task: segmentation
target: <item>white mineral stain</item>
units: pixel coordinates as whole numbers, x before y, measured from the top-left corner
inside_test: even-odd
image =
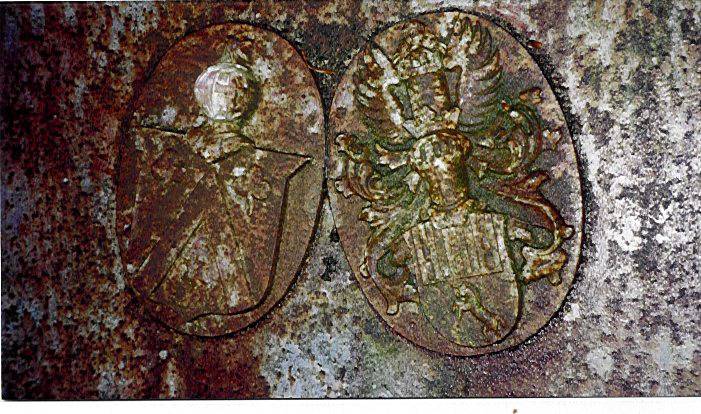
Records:
[[[354,102],[354,98],[350,88],[344,88],[343,91],[336,95],[336,97],[334,101],[334,105],[338,108],[342,108],[349,109],[353,106]]]
[[[118,9],[114,8],[110,10],[112,10],[112,24],[110,30],[110,39],[108,47],[111,51],[118,51],[120,47],[120,39],[124,34],[125,29],[123,21],[121,17],[118,13]]]
[[[169,106],[162,111],[161,117],[161,121],[164,125],[168,126],[172,125],[174,121],[177,114],[177,110],[173,107]]]
[[[72,6],[68,3],[67,2],[64,6],[64,18],[65,22],[69,24],[71,27],[75,27],[77,24],[77,18],[75,12],[75,11]]]
[[[260,58],[256,59],[252,68],[253,71],[258,77],[261,82],[270,79],[272,74],[272,70],[269,62],[267,59]]]
[[[627,213],[619,219],[619,232],[612,236],[612,237],[624,251],[631,252],[638,250],[641,247],[643,240],[640,236],[640,232],[642,224],[640,217],[637,214],[638,206],[633,204],[625,203],[621,200],[621,204],[628,204],[621,210]]]
[[[164,396],[167,398],[175,398],[179,396],[179,391],[183,386],[183,382],[179,375],[178,370],[174,362],[174,359],[169,359],[167,364],[166,371],[164,379],[165,385]]]
[[[570,306],[570,310],[566,313],[563,319],[566,321],[571,322],[577,320],[581,316],[580,312],[580,308],[579,304],[573,302]]]
[[[76,85],[73,95],[73,106],[75,115],[79,118],[83,118],[84,114],[82,105],[83,101],[83,96],[85,92],[86,88],[86,84],[84,75],[82,75],[75,81]]]
[[[233,308],[238,305],[239,301],[239,295],[238,290],[234,287],[236,286],[229,286],[229,289],[231,289],[231,291],[230,295],[228,299],[228,306],[232,308]]]
[[[131,22],[130,29],[133,34],[140,35],[151,29],[157,28],[160,18],[158,5],[154,3],[144,2],[119,2],[120,15],[126,20],[127,19]]]
[[[590,369],[591,370],[604,380],[608,380],[614,365],[614,362],[609,349],[605,347],[601,347],[590,351],[586,357],[586,361]]]

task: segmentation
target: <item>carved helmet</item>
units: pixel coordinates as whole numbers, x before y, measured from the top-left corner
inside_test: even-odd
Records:
[[[194,91],[196,100],[208,118],[215,121],[243,121],[249,118],[258,104],[259,94],[257,86],[258,82],[251,68],[245,41],[237,41],[228,49],[218,64],[209,67],[196,79]]]
[[[452,97],[447,76],[447,72],[443,63],[443,56],[446,51],[446,45],[435,35],[417,21],[417,34],[403,40],[392,59],[402,83],[395,91],[403,107],[403,114],[407,121],[404,126],[415,136],[422,136],[428,133],[444,129],[454,128],[457,114],[453,116],[451,112],[455,106]]]

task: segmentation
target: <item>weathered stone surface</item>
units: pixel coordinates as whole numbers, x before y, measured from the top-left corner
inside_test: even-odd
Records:
[[[659,2],[637,1],[553,2],[529,1],[361,2],[357,1],[178,4],[145,3],[2,5],[1,133],[2,137],[2,371],[4,398],[107,398],[305,396],[505,396],[562,395],[689,395],[701,393],[701,264],[698,239],[701,234],[701,132],[699,52],[701,9],[695,1]],[[528,47],[561,101],[581,165],[584,206],[583,254],[575,282],[562,309],[537,335],[511,350],[473,358],[445,356],[422,349],[394,334],[369,307],[344,257],[328,203],[324,204],[313,246],[288,296],[253,328],[220,339],[178,334],[145,312],[130,288],[118,241],[115,188],[119,133],[135,97],[168,49],[187,34],[217,23],[242,21],[277,33],[297,48],[314,74],[326,112],[341,76],[368,39],[388,26],[419,13],[450,7],[487,15]]]

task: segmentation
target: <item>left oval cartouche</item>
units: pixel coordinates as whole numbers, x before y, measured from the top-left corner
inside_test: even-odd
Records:
[[[132,112],[120,135],[117,171],[117,235],[127,279],[142,304],[159,320],[178,331],[199,336],[217,336],[239,332],[261,319],[285,296],[298,273],[313,233],[319,212],[324,160],[323,111],[320,96],[313,78],[299,53],[277,34],[246,24],[224,24],[213,26],[187,36],[170,48],[136,97]]]

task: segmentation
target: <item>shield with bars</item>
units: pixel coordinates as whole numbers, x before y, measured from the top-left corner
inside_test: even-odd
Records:
[[[507,217],[501,214],[458,211],[436,215],[430,220],[419,224],[404,234],[403,238],[408,250],[410,272],[414,274],[419,294],[421,308],[425,316],[439,333],[451,341],[461,346],[478,347],[494,343],[505,337],[512,329],[516,322],[519,308],[519,297],[516,279],[505,241]]]

